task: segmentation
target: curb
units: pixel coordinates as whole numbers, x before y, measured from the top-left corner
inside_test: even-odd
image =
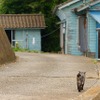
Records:
[[[100,100],[100,92],[92,99],[95,100]]]
[[[96,85],[98,86],[94,86],[85,92],[81,95],[80,95],[76,98],[70,100],[100,100],[100,85]]]

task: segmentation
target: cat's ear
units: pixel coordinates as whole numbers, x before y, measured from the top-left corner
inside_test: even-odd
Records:
[[[81,73],[80,70],[79,73]]]

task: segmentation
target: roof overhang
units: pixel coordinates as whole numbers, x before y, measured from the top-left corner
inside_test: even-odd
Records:
[[[100,0],[96,0],[98,1],[95,1],[91,3],[84,6],[77,9],[77,12],[79,12],[91,7],[92,6],[97,4],[100,3]]]
[[[58,8],[60,10],[73,4],[80,1],[81,0],[74,0],[72,1],[63,3],[58,5],[54,8],[53,13],[54,14],[57,10]]]
[[[13,29],[17,28],[21,28],[19,29],[24,28],[24,29],[27,28],[27,29],[30,28],[34,29],[32,28],[36,29],[34,28],[44,29],[46,27],[45,22],[44,15],[40,14],[0,14],[0,26],[2,26],[4,28],[15,28]]]
[[[81,0],[74,0],[70,2],[63,5],[59,7],[58,8],[58,9],[62,9],[71,5]]]
[[[46,28],[47,27],[36,28],[32,27],[32,28],[27,27],[25,28],[22,27],[21,29],[21,27],[17,28],[8,28],[4,27],[6,28],[2,27],[6,30],[11,30],[20,29],[18,30],[22,29],[26,29],[24,30],[30,29],[28,30],[35,29],[33,30],[37,29],[35,30],[41,30]]]

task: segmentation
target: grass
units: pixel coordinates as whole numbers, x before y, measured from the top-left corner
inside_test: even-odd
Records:
[[[41,51],[33,50],[26,49],[18,48],[13,48],[13,51],[16,52],[30,52],[39,53]]]

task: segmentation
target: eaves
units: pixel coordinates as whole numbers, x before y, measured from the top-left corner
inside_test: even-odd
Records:
[[[65,2],[56,6],[53,11],[53,15],[57,10],[58,8],[59,10],[69,6],[75,3],[81,1],[79,0],[71,0],[66,2]]]
[[[88,8],[96,4],[100,3],[100,0],[87,4],[84,6],[77,9],[77,12],[79,12],[86,9],[87,8]]]

